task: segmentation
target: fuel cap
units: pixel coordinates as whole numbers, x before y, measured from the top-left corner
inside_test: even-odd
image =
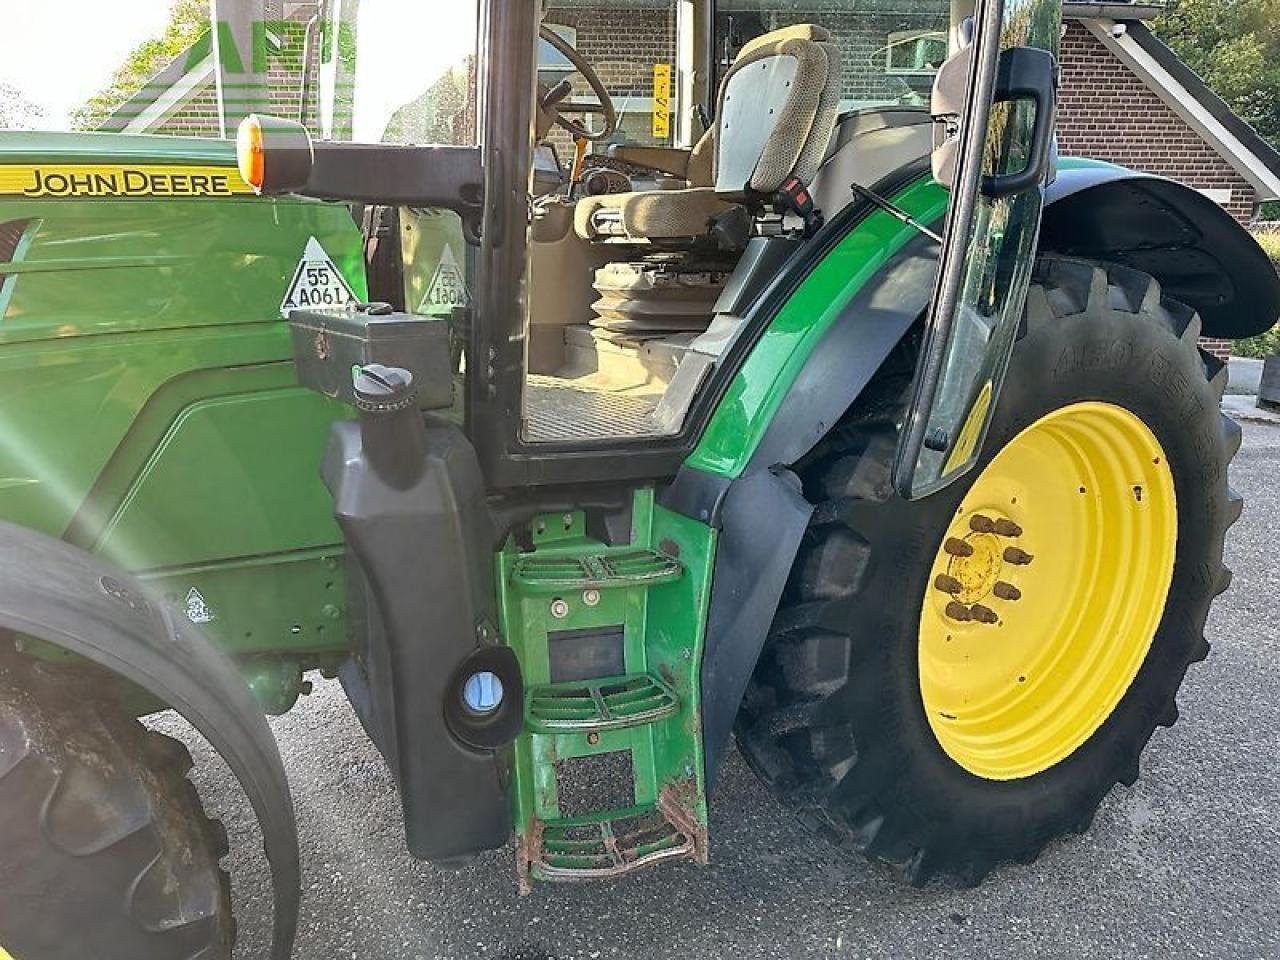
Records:
[[[416,395],[412,374],[403,368],[391,367],[380,364],[367,364],[356,369],[354,373],[354,393],[358,409],[369,412],[391,412],[409,408],[415,403]]]

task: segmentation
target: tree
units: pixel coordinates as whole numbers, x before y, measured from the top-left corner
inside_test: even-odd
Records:
[[[96,129],[116,110],[142,90],[150,79],[198,40],[210,27],[209,0],[174,0],[169,21],[160,36],[143,41],[130,54],[113,75],[105,88],[72,113],[72,127],[79,129]]]
[[[31,101],[18,88],[6,83],[0,83],[0,130],[15,129],[34,129],[44,112],[40,107]]]
[[[1153,30],[1240,116],[1272,143],[1280,143],[1280,0],[1171,0],[1169,9],[1153,22]]]

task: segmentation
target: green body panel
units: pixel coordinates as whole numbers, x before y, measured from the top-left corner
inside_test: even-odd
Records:
[[[642,489],[634,497],[631,546],[608,547],[584,535],[581,514],[550,515],[535,522],[535,550],[523,555],[512,542],[499,554],[497,571],[502,633],[520,658],[528,703],[538,689],[551,684],[548,633],[622,627],[626,674],[655,676],[679,703],[674,712],[659,721],[596,732],[538,732],[535,717],[527,713],[525,729],[515,744],[513,804],[517,831],[524,842],[541,836],[544,827],[570,818],[558,795],[555,764],[561,761],[618,752],[629,752],[634,779],[634,802],[610,811],[594,811],[596,819],[621,816],[657,806],[665,788],[682,797],[688,812],[705,831],[706,811],[698,679],[715,548],[715,530],[653,504],[653,489]],[[620,556],[637,547],[679,560],[682,571],[676,579],[665,577],[650,584],[599,588],[596,603],[587,602],[587,591],[570,589],[549,592],[520,585],[514,572],[521,557],[548,559]],[[564,616],[556,618],[551,610],[558,600],[568,604]]]
[[[857,292],[915,235],[915,230],[882,211],[875,211],[853,229],[805,279],[777,315],[736,376],[686,463],[698,470],[730,478],[740,476],[790,388],[829,328]],[[945,214],[950,193],[927,176],[894,195],[892,202],[924,224],[937,223]],[[1059,170],[1115,166],[1109,163],[1084,158],[1060,157],[1057,166]]]
[[[701,471],[729,478],[740,476],[790,388],[832,324],[855,295],[917,232],[884,211],[872,212],[836,245],[802,282],[770,324],[731,383],[686,464]],[[894,196],[894,203],[923,223],[933,223],[944,215],[949,194],[932,180],[923,178]]]
[[[361,299],[366,297],[361,234],[345,206],[296,198],[216,197],[73,197],[32,199],[0,195],[0,222],[30,221],[11,262],[0,263],[0,517],[65,538],[149,579],[197,619],[216,641],[232,652],[294,651],[300,656],[286,666],[258,659],[250,673],[254,689],[274,690],[263,703],[279,709],[297,666],[320,662],[319,652],[345,649],[340,535],[318,470],[328,426],[347,409],[296,385],[288,326],[278,310],[308,240],[315,236]],[[222,141],[84,134],[0,134],[0,175],[18,165],[145,164],[234,167],[234,145]],[[193,588],[199,602],[186,604]]]

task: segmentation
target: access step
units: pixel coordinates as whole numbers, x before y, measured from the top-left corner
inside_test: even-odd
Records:
[[[535,687],[527,695],[526,725],[532,731],[542,733],[597,732],[658,722],[678,712],[680,704],[677,694],[665,681],[653,674],[644,673],[616,677],[562,683]]]
[[[552,821],[536,821],[521,846],[520,880],[523,893],[528,891],[530,878],[545,881],[570,881],[608,879],[671,860],[692,860],[705,865],[707,861],[706,832],[694,810],[694,804],[674,787],[666,787],[662,792],[656,805],[635,807]]]
[[[548,593],[564,590],[625,588],[639,586],[652,586],[680,579],[683,568],[679,561],[656,551],[645,549],[625,549],[620,551],[578,555],[540,555],[536,552],[521,556],[515,563],[511,574],[513,583],[527,593]]]

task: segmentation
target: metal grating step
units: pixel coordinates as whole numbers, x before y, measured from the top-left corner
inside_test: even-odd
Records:
[[[519,557],[512,571],[513,582],[531,592],[571,589],[626,587],[663,583],[678,579],[683,571],[679,561],[651,550],[633,549],[615,553],[578,556],[541,556],[535,553]]]
[[[679,708],[679,697],[660,677],[649,674],[635,674],[623,676],[550,685],[532,688],[527,696],[526,725],[535,732],[556,733],[610,730],[653,723],[676,713]]]
[[[660,392],[637,394],[617,393],[596,385],[531,373],[526,380],[524,400],[525,439],[533,443],[576,442],[662,435],[671,432],[659,425],[654,414],[662,396]]]
[[[690,859],[706,863],[706,837],[696,818],[682,802],[676,789],[669,787],[663,790],[656,806],[642,806],[573,818],[537,823],[520,851],[521,889],[528,891],[528,878],[551,881],[593,880],[615,877],[670,860]]]

